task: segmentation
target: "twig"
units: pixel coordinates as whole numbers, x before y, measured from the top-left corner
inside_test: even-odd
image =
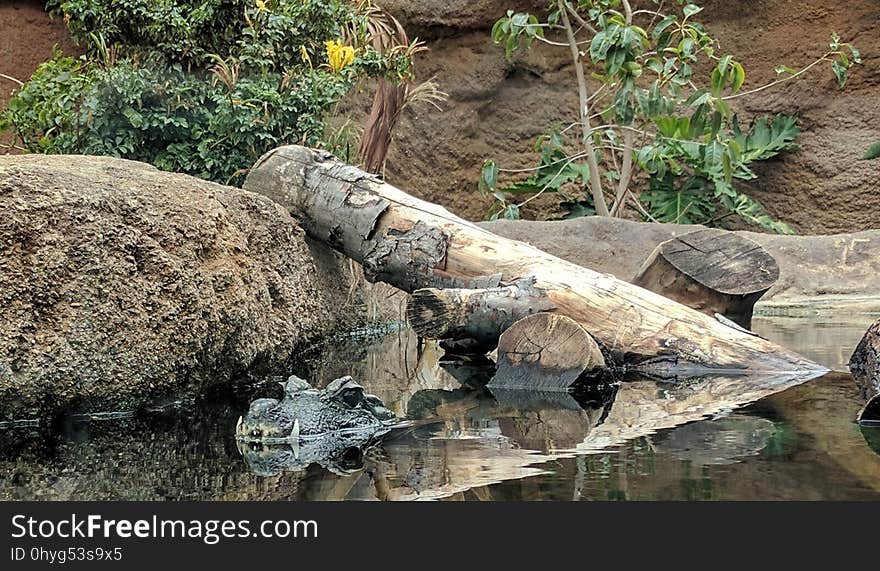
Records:
[[[629,199],[640,213],[652,222],[657,223],[660,222],[655,218],[644,208],[636,197],[631,191],[627,190],[627,195]]]
[[[723,97],[722,100],[729,100],[757,93],[798,77],[806,72],[813,67],[824,61],[827,61],[828,56],[835,52],[827,52],[821,57],[794,74],[788,76],[774,81],[763,86],[747,91]]]
[[[553,165],[576,159],[581,158],[586,155],[583,153],[577,153],[577,154],[560,159],[552,162],[545,165],[540,165],[537,167],[533,167],[518,169],[509,169],[499,168],[499,172],[513,173],[535,171],[545,167],[553,166]]]
[[[615,200],[610,213],[612,217],[617,216],[623,205],[625,194],[628,189],[632,173],[633,142],[634,134],[632,130],[627,130],[624,135],[624,146],[622,159],[623,163]]]
[[[1,73],[0,74],[0,78],[2,78],[11,81],[15,83],[20,87],[24,85],[25,84],[21,81],[11,76]]]
[[[563,166],[559,170],[543,188],[535,194],[517,205],[518,209],[535,199],[542,195],[553,183],[561,174],[565,168],[575,160],[574,156],[569,158]]]
[[[597,31],[570,6],[569,2],[565,1],[565,9],[560,11],[564,14],[566,12],[583,28],[587,29],[591,34],[596,35]],[[567,19],[567,17],[563,19]]]
[[[632,172],[633,139],[634,135],[633,130],[626,130],[624,134],[624,148],[622,158],[623,165],[621,170],[615,199],[610,214],[613,217],[617,215],[624,202],[624,195],[628,188]],[[628,0],[622,0],[626,16],[626,23],[628,27],[632,22],[633,12]]]

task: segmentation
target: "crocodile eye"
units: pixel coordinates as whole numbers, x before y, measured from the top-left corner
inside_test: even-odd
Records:
[[[353,388],[351,389],[346,389],[340,393],[339,397],[342,402],[349,407],[354,408],[358,406],[363,400],[364,393],[362,388]]]
[[[341,455],[337,463],[339,467],[345,470],[352,470],[361,468],[363,465],[363,451],[358,447],[349,447]]]

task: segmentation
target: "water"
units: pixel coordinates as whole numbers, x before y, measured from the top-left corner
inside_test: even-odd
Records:
[[[303,354],[295,372],[319,385],[349,373],[400,415],[419,420],[414,427],[396,431],[352,465],[321,467],[263,477],[255,475],[234,445],[234,423],[252,398],[279,395],[275,381],[135,414],[111,412],[67,418],[56,427],[0,426],[0,499],[289,500],[528,500],[653,499],[670,500],[837,499],[880,499],[880,429],[861,429],[852,421],[859,409],[856,387],[844,368],[849,355],[875,315],[805,318],[755,317],[754,328],[762,335],[793,348],[836,371],[824,377],[807,381],[789,377],[713,377],[666,385],[645,379],[623,383],[614,394],[558,395],[493,394],[482,387],[492,371],[479,362],[447,362],[436,345],[422,346],[405,330],[375,340],[347,339]]]

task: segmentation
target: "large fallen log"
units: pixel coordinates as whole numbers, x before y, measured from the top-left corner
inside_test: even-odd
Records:
[[[505,239],[453,215],[444,208],[415,198],[373,176],[340,162],[327,153],[297,146],[286,146],[266,154],[253,167],[244,186],[248,190],[264,194],[290,210],[310,236],[325,242],[362,265],[368,280],[384,281],[408,292],[421,288],[486,287],[510,284],[521,278],[535,277],[535,285],[555,307],[554,311],[578,322],[611,353],[622,355],[626,361],[648,362],[654,370],[670,368],[789,372],[823,370],[821,366],[773,343],[724,324],[714,318],[639,287],[551,256],[522,242]],[[498,276],[497,283],[486,283],[490,276]]]

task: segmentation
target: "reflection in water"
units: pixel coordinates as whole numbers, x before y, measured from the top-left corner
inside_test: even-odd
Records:
[[[868,446],[876,453],[880,456],[880,427],[862,426],[860,430]]]
[[[879,317],[871,312],[861,314],[823,315],[807,318],[776,316],[771,317],[755,315],[752,322],[753,331],[784,347],[791,349],[816,362],[838,372],[848,372],[848,362],[856,346],[872,323]]]
[[[532,395],[492,393],[482,388],[491,372],[483,361],[445,361],[435,344],[422,345],[404,331],[371,344],[351,342],[330,348],[292,371],[321,385],[349,373],[402,417],[413,420],[363,453],[340,457],[342,469],[332,471],[313,463],[304,469],[289,458],[272,458],[286,469],[271,477],[254,475],[236,449],[233,432],[236,420],[255,397],[278,396],[275,382],[150,414],[97,422],[69,421],[52,431],[30,427],[0,430],[0,499],[382,499],[397,500],[420,499],[847,499],[880,498],[880,458],[866,442],[877,442],[852,422],[859,407],[851,379],[841,374],[811,381],[789,377],[714,377],[664,384],[645,379],[622,383],[617,390],[580,395]],[[765,326],[762,335],[774,338]]]

